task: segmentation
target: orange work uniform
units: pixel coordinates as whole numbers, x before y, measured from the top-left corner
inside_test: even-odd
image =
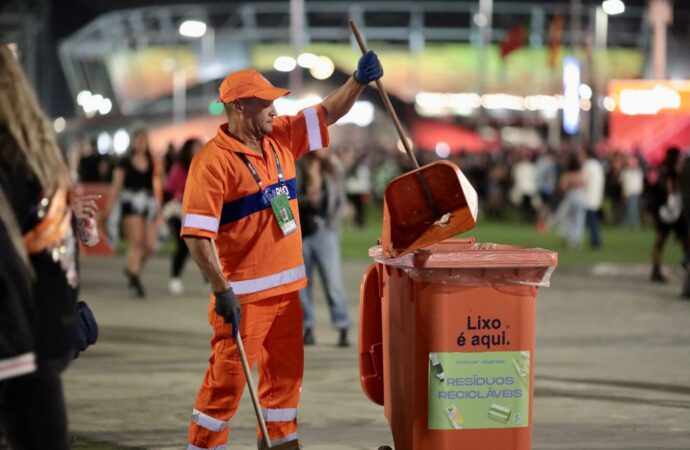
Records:
[[[295,219],[299,225],[296,195],[295,159],[309,151],[328,146],[329,137],[323,108],[319,105],[304,110],[295,116],[281,116],[274,119],[272,132],[261,140],[263,155],[257,155],[227,133],[227,124],[222,125],[215,136],[195,155],[190,168],[183,199],[183,225],[181,236],[198,236],[215,240],[225,277],[242,304],[240,331],[250,366],[259,361],[259,400],[273,445],[297,438],[297,408],[303,373],[302,316],[298,290],[307,284],[301,248],[301,234],[299,230],[284,236],[268,200],[273,195],[286,193]],[[208,367],[196,400],[189,431],[188,450],[207,449],[224,449],[229,435],[228,422],[237,410],[246,383],[235,342],[232,338],[232,326],[216,313],[212,294],[208,315],[214,334],[211,341],[212,351]],[[247,160],[256,171],[265,190],[263,194],[247,164]],[[258,426],[259,449],[264,446]]]

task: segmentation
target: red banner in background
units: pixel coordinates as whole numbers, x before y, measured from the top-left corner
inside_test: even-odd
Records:
[[[561,42],[561,37],[564,25],[564,18],[562,14],[557,14],[552,20],[549,29],[549,66],[555,67],[558,59]]]
[[[616,150],[631,151],[639,149],[653,165],[661,162],[667,149],[676,146],[684,149],[690,146],[690,81],[650,80],[610,80],[608,87],[610,115],[609,120],[609,146]]]
[[[510,28],[507,32],[504,39],[501,44],[500,53],[501,58],[505,58],[514,51],[526,45],[528,41],[528,31],[526,26],[519,24]]]

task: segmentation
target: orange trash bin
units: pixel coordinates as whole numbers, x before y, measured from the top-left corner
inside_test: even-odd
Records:
[[[461,449],[526,450],[531,448],[536,298],[539,287],[546,286],[557,263],[557,253],[546,250],[476,242],[472,239],[448,239],[397,258],[387,258],[380,246],[371,248],[369,254],[376,262],[369,267],[363,278],[360,293],[360,323],[359,358],[362,389],[369,399],[384,406],[384,413],[390,425],[396,450],[454,450]]]

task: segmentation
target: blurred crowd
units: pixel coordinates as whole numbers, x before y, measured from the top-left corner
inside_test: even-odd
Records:
[[[519,147],[503,148],[493,151],[455,153],[446,158],[458,165],[477,191],[482,212],[488,217],[499,219],[517,218],[534,222],[537,227],[548,226],[548,214],[555,214],[560,203],[572,188],[564,178],[568,173],[584,166],[590,156],[601,164],[604,175],[601,205],[596,207],[603,223],[637,229],[654,221],[649,212],[657,200],[655,187],[665,163],[651,165],[640,152],[624,152],[605,150],[602,145],[596,150],[565,144],[556,149]],[[346,173],[347,198],[354,210],[352,220],[357,227],[365,224],[364,206],[382,202],[385,189],[390,180],[412,168],[406,154],[394,148],[340,146],[332,150],[342,163]],[[74,151],[76,177],[82,182],[111,182],[113,171],[119,158],[112,154],[100,154],[96,148],[96,142],[83,139],[76,141]],[[168,174],[179,157],[180,149],[171,144],[162,155],[163,173]],[[435,152],[417,152],[417,157],[421,165],[440,159]],[[687,158],[680,152],[677,171],[688,166]],[[584,180],[585,185],[593,180]]]
[[[604,247],[600,226],[604,224],[628,229],[655,228],[657,235],[652,254],[653,281],[664,281],[658,268],[663,248],[668,236],[674,233],[687,252],[687,218],[690,205],[690,157],[677,149],[669,149],[663,163],[651,164],[640,151],[624,152],[608,149],[603,145],[588,147],[565,143],[557,148],[510,147],[490,151],[453,153],[446,158],[456,163],[477,191],[482,216],[493,220],[509,220],[532,224],[540,232],[551,230],[561,234],[565,248],[576,248],[587,245],[595,249]],[[386,186],[394,178],[412,168],[405,153],[396,148],[339,146],[331,150],[342,166],[348,207],[344,216],[352,228],[364,228],[370,210],[382,203]],[[118,167],[118,159],[127,158],[128,153],[121,157],[98,154],[95,141],[77,141],[74,153],[74,176],[83,182],[112,183],[114,169]],[[164,152],[160,152],[161,182],[165,187],[176,163],[182,161],[187,168],[191,156],[190,147],[182,151],[171,144]],[[170,201],[181,197],[180,176],[176,173],[177,195],[171,192],[171,185],[162,191],[161,203],[171,210]],[[417,151],[417,157],[421,166],[439,159],[435,152]],[[679,207],[665,220],[659,212],[669,199],[672,203],[678,200]],[[178,229],[168,216],[169,229],[174,233]],[[178,255],[177,274],[184,258]],[[194,150],[200,145],[198,140],[191,140],[186,145],[194,142]]]

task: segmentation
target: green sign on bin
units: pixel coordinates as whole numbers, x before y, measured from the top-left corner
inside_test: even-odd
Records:
[[[469,353],[465,352],[429,353],[429,362],[428,399],[429,403],[428,420],[428,428],[436,430],[453,429],[515,428],[529,426],[529,391],[530,351],[517,351],[515,352],[485,352]]]

